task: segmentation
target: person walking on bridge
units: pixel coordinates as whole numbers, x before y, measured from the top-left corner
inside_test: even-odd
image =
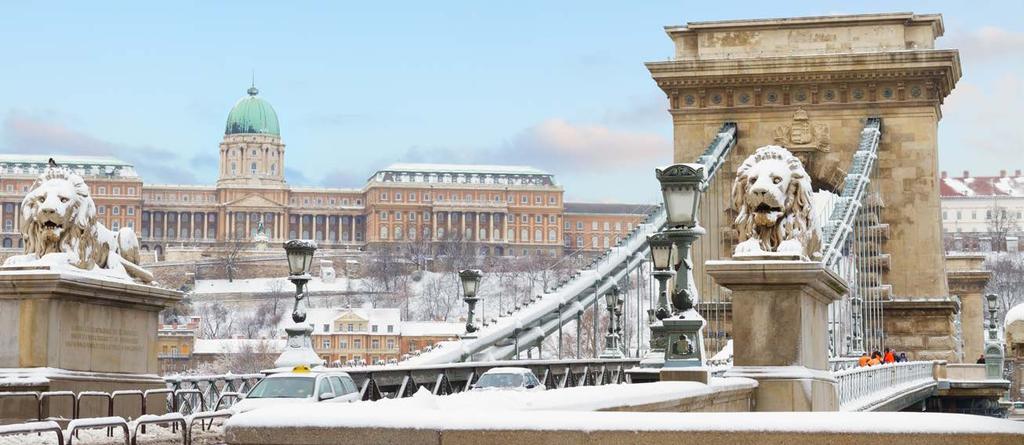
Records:
[[[895,362],[896,358],[893,352],[890,348],[885,348],[884,361],[885,364],[890,364]]]
[[[870,360],[866,352],[863,352],[861,356],[858,361],[858,366],[860,367],[864,367],[868,366],[869,360]]]

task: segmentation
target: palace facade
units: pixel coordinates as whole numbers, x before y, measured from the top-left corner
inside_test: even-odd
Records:
[[[485,252],[500,255],[522,255],[537,252],[554,252],[562,248],[574,250],[601,250],[613,244],[653,209],[651,205],[613,205],[564,203],[564,191],[552,174],[531,167],[498,165],[394,164],[374,173],[362,188],[305,187],[289,185],[284,178],[285,149],[275,109],[253,87],[230,109],[219,151],[219,173],[216,185],[185,185],[145,184],[132,165],[114,158],[87,156],[51,156],[60,164],[73,169],[86,178],[96,203],[99,221],[114,230],[127,226],[136,230],[145,251],[156,251],[158,258],[170,246],[209,246],[231,242],[255,242],[259,231],[272,243],[295,238],[314,239],[325,249],[352,249],[375,243],[429,242],[456,239],[479,244]],[[20,202],[37,176],[46,168],[48,155],[0,155],[0,240],[4,249],[20,248]]]

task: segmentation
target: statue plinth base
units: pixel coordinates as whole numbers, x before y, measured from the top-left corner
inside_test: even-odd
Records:
[[[668,318],[651,325],[651,349],[641,361],[639,367],[627,371],[634,383],[664,380],[679,381],[697,381],[706,383],[709,378],[709,371],[705,365],[702,329],[706,324],[704,319],[693,309],[682,314]]]
[[[286,349],[274,363],[275,367],[282,368],[288,367],[305,366],[312,367],[321,365],[323,361],[315,352],[312,346],[311,335],[313,331],[312,326],[307,323],[293,325],[285,328],[288,337]]]
[[[84,271],[80,273],[54,269],[44,266],[0,266],[0,377],[5,383],[1,391],[103,391],[158,388],[166,386],[158,374],[157,347],[158,312],[182,299],[180,292],[92,275]],[[0,410],[0,418],[36,418],[35,406],[27,413],[9,411],[6,402]],[[65,405],[56,401],[50,406]]]
[[[734,367],[726,373],[726,377],[746,377],[758,380],[759,385],[756,391],[756,411],[834,411],[838,409],[838,396],[836,382],[828,368],[828,304],[841,298],[848,288],[844,281],[820,262],[757,259],[736,261],[707,261],[705,270],[720,285],[732,290]]]

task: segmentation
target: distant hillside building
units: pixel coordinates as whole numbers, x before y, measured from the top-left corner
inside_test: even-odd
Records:
[[[1018,251],[1022,249],[1021,240],[1024,229],[1024,176],[1020,170],[1015,170],[1012,176],[1004,170],[997,176],[971,176],[969,171],[964,171],[962,177],[950,177],[946,171],[941,173],[940,191],[941,195],[941,216],[947,249],[957,251]]]
[[[601,250],[627,231],[625,227],[641,221],[648,206],[626,205],[613,210],[572,212],[566,210],[598,205],[563,203],[564,191],[551,174],[532,167],[493,165],[423,164],[394,164],[374,173],[361,188],[306,187],[290,185],[284,179],[285,148],[275,109],[253,87],[229,111],[219,151],[219,175],[215,185],[145,184],[129,163],[107,157],[53,155],[57,162],[84,175],[98,206],[98,220],[113,229],[131,226],[140,237],[143,249],[161,255],[169,245],[206,246],[233,240],[253,243],[261,222],[271,245],[292,238],[314,239],[325,249],[357,248],[374,243],[396,243],[458,239],[480,244],[483,252],[498,255],[518,255],[555,251],[563,246],[576,250]],[[7,248],[20,247],[20,202],[39,173],[46,167],[49,155],[0,155],[0,243]],[[585,242],[578,243],[578,230],[569,238],[564,232],[583,223]],[[623,226],[622,232],[610,227]]]

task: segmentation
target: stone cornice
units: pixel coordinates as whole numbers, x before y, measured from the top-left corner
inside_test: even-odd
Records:
[[[906,50],[880,53],[856,53],[778,57],[690,60],[682,60],[645,63],[660,87],[667,92],[679,88],[756,86],[800,83],[847,82],[866,82],[883,80],[922,79],[936,79],[944,97],[949,94],[962,74],[958,50]]]
[[[670,35],[692,31],[714,30],[721,31],[726,29],[731,30],[776,29],[780,27],[793,28],[811,27],[816,28],[825,25],[851,25],[868,26],[885,23],[905,24],[911,22],[931,23],[936,38],[944,34],[944,28],[941,14],[924,14],[920,15],[909,12],[894,12],[888,13],[818,16],[783,18],[688,22],[686,26],[666,26],[665,31]]]

